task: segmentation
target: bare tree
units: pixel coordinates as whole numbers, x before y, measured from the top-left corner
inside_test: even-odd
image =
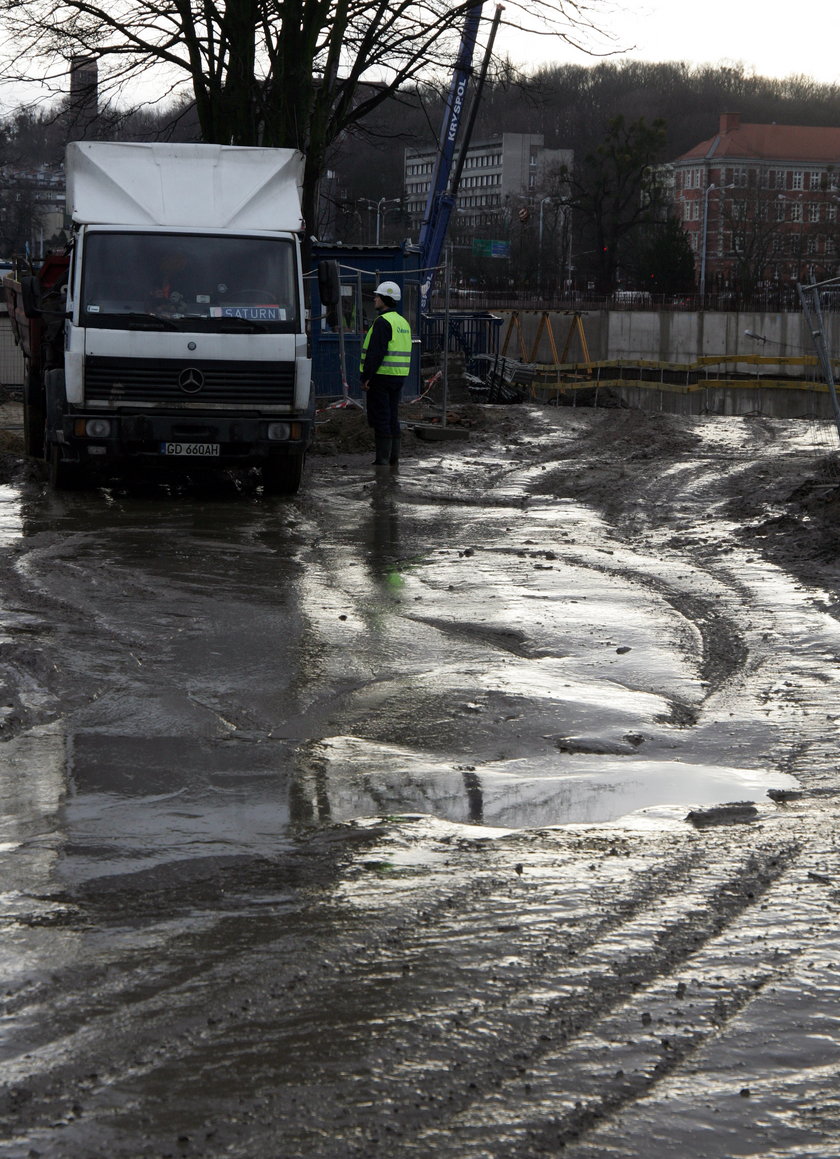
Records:
[[[42,227],[44,215],[36,180],[30,175],[14,174],[10,177],[4,170],[0,176],[0,251],[4,256],[24,252]]]
[[[24,6],[17,0],[0,0],[0,23],[6,42],[4,75],[8,81],[34,78],[60,92],[64,85],[69,60],[81,57],[98,63],[100,98],[127,98],[154,79],[161,100],[188,89],[194,100],[203,140],[216,143],[298,148],[305,153],[304,213],[311,230],[315,228],[318,183],[331,144],[363,121],[372,111],[408,83],[451,70],[465,14],[477,0],[299,0],[112,0],[32,0]],[[601,0],[582,3],[572,0],[508,0],[506,25],[579,46],[597,33],[593,17]]]
[[[665,122],[659,118],[649,126],[643,118],[628,124],[622,114],[609,120],[605,138],[596,148],[587,154],[573,172],[560,169],[559,180],[568,187],[568,194],[558,189],[557,200],[573,211],[576,229],[581,233],[585,252],[592,253],[598,292],[609,293],[614,290],[625,247],[630,238],[641,229],[663,219],[664,194],[654,178],[654,168],[665,143]]]
[[[737,189],[724,203],[721,214],[722,236],[729,275],[743,298],[750,298],[768,274],[768,270],[773,260],[783,256],[786,263],[792,244],[798,249],[802,242],[801,230],[788,231],[785,225],[787,205],[761,178],[763,174],[750,171],[748,183]]]

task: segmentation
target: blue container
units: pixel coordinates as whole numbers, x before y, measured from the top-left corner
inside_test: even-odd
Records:
[[[313,269],[309,275],[311,312],[310,329],[315,392],[318,400],[341,399],[345,394],[357,400],[362,399],[359,376],[362,341],[376,315],[373,304],[373,290],[383,280],[394,280],[403,291],[399,310],[409,322],[414,337],[412,363],[402,397],[413,398],[420,394],[420,362],[421,340],[420,311],[420,253],[410,246],[350,246],[317,243],[313,248]],[[331,328],[326,324],[318,288],[318,263],[324,260],[334,260],[339,263],[342,309],[342,327]],[[346,392],[342,374],[341,352],[343,344],[346,373]]]

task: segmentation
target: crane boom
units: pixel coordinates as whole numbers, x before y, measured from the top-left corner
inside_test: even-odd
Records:
[[[438,142],[438,153],[419,239],[423,266],[426,270],[421,288],[421,309],[426,310],[430,295],[436,266],[441,254],[454,199],[448,192],[449,182],[461,120],[465,108],[468,83],[473,70],[472,61],[484,2],[478,2],[467,9],[459,51],[444,111]]]

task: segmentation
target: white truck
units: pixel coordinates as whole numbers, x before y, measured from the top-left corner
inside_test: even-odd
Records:
[[[266,493],[296,493],[313,428],[314,408],[300,249],[302,156],[293,150],[190,144],[76,142],[66,148],[67,203],[73,234],[66,253],[49,255],[37,271],[4,278],[13,327],[25,357],[24,426],[28,453],[47,460],[51,485],[65,489],[122,475],[191,474],[209,469],[260,468]]]

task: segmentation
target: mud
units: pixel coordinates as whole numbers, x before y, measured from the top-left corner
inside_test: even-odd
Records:
[[[406,406],[401,470],[375,475],[364,417],[349,407],[322,414],[303,492],[294,500],[264,500],[255,485],[51,496],[7,429],[0,452],[0,692],[4,1004],[1,1156],[112,1159],[119,1156],[508,1157],[836,1156],[840,1143],[837,1012],[840,880],[837,832],[840,474],[831,424],[761,418],[687,418],[619,409],[458,404],[446,416],[463,440],[426,441],[412,430],[441,416]]]

